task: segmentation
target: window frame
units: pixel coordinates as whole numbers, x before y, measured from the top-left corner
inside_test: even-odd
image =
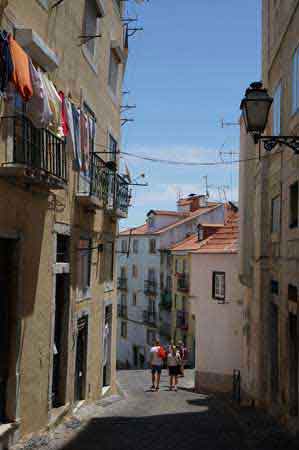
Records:
[[[127,327],[127,322],[122,320],[121,323],[121,328],[120,332],[121,336],[123,339],[127,339],[128,332]]]
[[[132,304],[133,306],[137,306],[137,292],[133,292],[132,297]]]
[[[121,239],[121,253],[127,253],[128,251],[128,240],[126,239]]]
[[[212,278],[212,298],[218,301],[225,302],[226,296],[226,273],[222,271],[213,271]],[[221,280],[222,278],[223,280],[223,295],[217,293],[217,290],[216,281],[219,276]]]
[[[133,252],[134,254],[138,254],[139,248],[139,241],[138,239],[134,239],[133,242]]]
[[[297,47],[294,52],[292,58],[292,91],[291,102],[292,102],[291,106],[292,110],[291,111],[292,115],[296,114],[298,112],[299,108],[299,47]]]
[[[97,0],[85,0],[84,8],[83,23],[82,29],[83,35],[95,34],[100,34],[100,19],[103,15],[99,9],[99,4],[98,6]],[[97,39],[92,39],[82,45],[84,49],[92,63],[94,63],[96,57],[97,49]],[[87,17],[88,5],[91,5],[91,1],[95,5],[91,7],[96,11],[94,29],[92,30],[88,30]],[[94,47],[91,52],[90,47]]]
[[[299,223],[298,219],[299,211],[299,182],[298,180],[289,185],[289,228],[292,229],[298,228]],[[295,216],[295,211],[293,215],[292,211],[292,190],[296,185],[297,195],[297,205],[295,206],[293,205],[296,209],[297,213],[296,219]]]
[[[135,264],[133,264],[132,267],[132,278],[136,279],[137,277],[138,279],[138,266]]]
[[[156,240],[157,239],[152,238],[150,239],[149,240],[149,253],[151,254],[155,254],[157,253]],[[154,242],[154,246],[153,244]]]
[[[270,291],[271,295],[275,295],[278,296],[279,294],[279,282],[277,280],[273,279],[271,279],[270,282]]]
[[[91,295],[91,277],[92,255],[92,250],[91,252],[92,244],[92,239],[88,237],[80,237],[79,241],[78,250],[78,263],[77,263],[79,278],[77,274],[78,296],[80,298],[89,298]]]
[[[117,157],[118,147],[118,142],[115,138],[113,134],[109,131],[108,134],[108,146],[109,152],[108,159],[114,161],[116,161]]]

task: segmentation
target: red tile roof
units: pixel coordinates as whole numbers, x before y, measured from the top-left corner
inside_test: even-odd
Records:
[[[175,216],[182,217],[180,216],[186,217],[191,213],[187,212],[181,211],[176,211],[158,210],[150,210],[147,215],[148,215],[151,213],[155,214],[153,215],[171,216]]]
[[[196,253],[237,253],[239,248],[238,244],[239,232],[239,218],[238,213],[231,213],[223,227],[219,229],[211,236],[201,243],[200,248],[194,252]]]
[[[198,241],[198,235],[199,234],[195,233],[171,247],[170,248],[171,251],[191,251],[198,250],[201,246],[203,242],[204,241]],[[215,224],[217,225],[209,224],[205,225],[201,224],[205,228],[205,232],[207,236],[205,240],[210,236],[213,234],[221,227],[223,228],[225,226],[222,224]]]

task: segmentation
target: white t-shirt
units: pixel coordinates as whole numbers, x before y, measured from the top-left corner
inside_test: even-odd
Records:
[[[179,353],[180,352],[176,352],[176,354],[174,355],[171,353],[169,353],[167,359],[168,364],[169,368],[171,365],[172,367],[175,366],[179,365],[181,360]]]
[[[155,346],[151,348],[150,352],[151,360],[151,364],[155,366],[161,366],[163,363],[163,361],[158,354],[160,347],[161,346]]]

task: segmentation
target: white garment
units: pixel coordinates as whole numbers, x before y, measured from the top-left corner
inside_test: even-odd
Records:
[[[49,102],[50,107],[53,114],[53,117],[50,125],[52,130],[59,138],[64,136],[62,124],[62,101],[53,83],[46,75],[42,74],[45,87],[47,91]]]
[[[174,355],[171,353],[169,353],[167,357],[167,361],[168,367],[178,366],[176,365],[180,364],[180,362],[181,360],[179,352],[175,352],[177,353]]]
[[[152,365],[156,366],[160,366],[163,364],[163,360],[162,359],[159,355],[158,353],[160,348],[160,346],[153,346],[150,351],[151,361]]]
[[[72,105],[68,98],[65,97],[65,108],[67,116],[69,132],[69,135],[67,139],[67,145],[68,147],[72,152],[75,160],[76,158],[75,140],[74,131],[74,125],[73,118]]]
[[[33,123],[37,128],[47,128],[53,118],[53,114],[50,108],[49,103],[47,92],[43,80],[40,70],[36,70],[31,60],[29,58],[29,67],[31,79],[33,90],[33,95],[26,105],[26,111],[28,116]]]

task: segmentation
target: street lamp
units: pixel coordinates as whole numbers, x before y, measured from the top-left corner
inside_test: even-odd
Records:
[[[266,151],[270,151],[278,144],[286,145],[293,150],[295,154],[299,154],[299,138],[295,136],[262,136],[267,124],[270,109],[273,102],[273,98],[269,96],[267,90],[263,87],[261,82],[253,82],[246,91],[245,96],[242,100],[240,107],[244,120],[247,133],[251,134],[255,143],[262,141]]]

